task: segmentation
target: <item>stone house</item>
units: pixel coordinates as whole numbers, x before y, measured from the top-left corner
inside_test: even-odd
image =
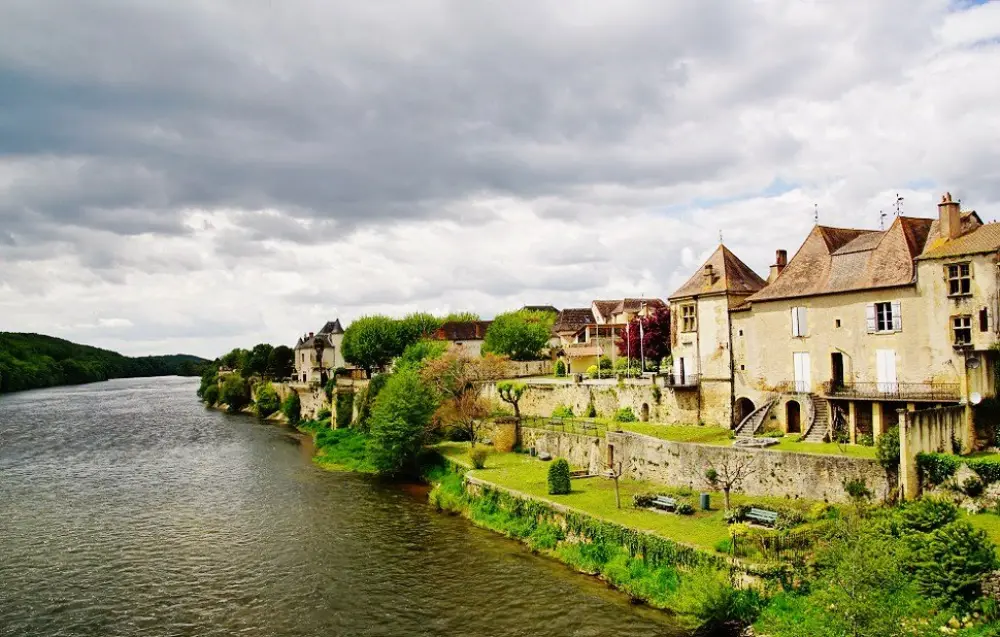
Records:
[[[480,357],[482,353],[482,347],[486,333],[492,321],[447,321],[433,333],[431,339],[449,342],[449,351],[456,351],[466,357]]]
[[[991,349],[998,337],[998,256],[1000,252],[1000,224],[983,224],[976,212],[961,212],[959,204],[946,194],[938,207],[938,218],[897,217],[886,231],[815,226],[791,260],[779,249],[766,282],[754,275],[756,289],[727,295],[715,308],[691,301],[690,284],[714,276],[723,246],[671,300],[678,315],[674,374],[680,374],[678,358],[695,362],[702,401],[714,404],[712,422],[739,428],[741,435],[765,426],[803,435],[816,442],[831,437],[834,428],[845,433],[853,443],[861,436],[877,437],[899,419],[896,412],[938,405],[966,405],[967,434],[961,444],[973,446],[972,404],[995,394],[993,367],[998,355]]]
[[[649,299],[628,298],[616,300],[594,300],[589,308],[569,308],[560,312],[552,331],[560,339],[556,347],[567,366],[567,371],[571,373],[584,373],[588,367],[598,364],[601,356],[617,359],[617,342],[629,322],[638,316],[645,317],[668,305],[662,300],[655,298]]]
[[[302,383],[314,383],[325,384],[336,369],[349,367],[343,357],[342,346],[344,331],[338,318],[324,324],[318,332],[305,334],[299,338],[294,348],[295,374],[295,380]]]

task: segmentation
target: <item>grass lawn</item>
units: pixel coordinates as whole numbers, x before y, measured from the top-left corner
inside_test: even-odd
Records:
[[[524,454],[508,453],[490,453],[485,469],[469,471],[469,475],[544,500],[575,508],[585,513],[637,529],[650,531],[678,542],[712,551],[717,543],[729,537],[728,528],[723,518],[722,494],[712,493],[712,509],[706,512],[698,509],[697,494],[652,483],[628,480],[620,480],[622,509],[615,508],[614,481],[603,478],[592,478],[573,480],[571,493],[563,496],[548,495],[547,474],[549,464]],[[654,492],[670,494],[695,506],[696,514],[688,516],[632,508],[633,494]],[[467,443],[445,443],[436,447],[442,454],[465,467],[470,467]],[[788,506],[792,501],[783,499],[749,498],[734,494],[731,499],[734,505],[749,503],[766,506],[773,501]],[[800,500],[794,503],[807,509],[813,503]]]
[[[822,454],[839,455],[859,458],[876,459],[875,448],[858,445],[839,445],[835,443],[794,442],[792,438],[786,436],[785,438],[780,438],[778,444],[767,447],[765,449],[780,451]]]
[[[608,428],[617,428],[622,430],[675,442],[697,443],[727,446],[731,445],[730,430],[718,427],[687,425],[669,425],[638,422],[628,423],[616,423],[608,422]]]
[[[994,542],[1000,545],[1000,515],[992,513],[982,513],[978,514],[966,514],[966,519],[975,527],[985,530],[990,536]]]

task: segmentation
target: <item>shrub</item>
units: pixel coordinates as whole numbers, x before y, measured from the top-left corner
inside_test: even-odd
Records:
[[[859,478],[844,480],[843,484],[845,491],[851,499],[857,501],[869,499],[873,493],[868,489],[864,480]]]
[[[564,404],[560,404],[553,410],[552,415],[553,418],[571,418],[575,416],[571,407]]]
[[[558,458],[549,466],[547,479],[548,483],[548,493],[551,495],[562,495],[569,494],[571,490],[570,473],[570,468],[568,462],[564,459]]]
[[[369,431],[371,423],[371,415],[378,396],[387,383],[389,378],[389,374],[378,374],[371,378],[366,388],[359,391],[357,399],[359,403],[357,420],[355,426],[362,431]]]
[[[338,428],[345,428],[350,425],[353,417],[353,408],[354,394],[350,392],[341,392],[336,395],[336,423]]]
[[[637,377],[641,375],[641,371],[638,363],[627,358],[622,357],[616,360],[614,364],[614,370],[616,374],[623,375],[627,377]]]
[[[630,422],[637,422],[638,420],[633,410],[630,406],[628,406],[618,409],[613,419],[617,422],[629,423]]]
[[[554,369],[554,373],[556,377],[562,377],[566,376],[566,365],[561,359],[556,361]]]
[[[694,508],[690,503],[679,503],[676,508],[676,513],[682,515],[692,515],[696,512]]]
[[[329,405],[324,405],[317,411],[316,416],[316,420],[325,420],[331,418],[331,411]]]
[[[868,447],[874,446],[874,437],[870,434],[862,434],[857,436],[856,440],[858,445]]]
[[[988,460],[971,459],[965,462],[968,467],[978,475],[985,485],[1000,481],[1000,462]]]
[[[960,460],[955,456],[938,453],[919,453],[917,456],[917,468],[922,481],[926,484],[936,486],[941,484],[953,476],[959,468]]]
[[[594,379],[598,378],[599,374],[599,369],[597,365],[592,365],[587,368],[586,374],[589,378]]]
[[[262,417],[267,417],[280,409],[280,399],[276,391],[271,383],[264,383],[257,388],[256,395],[256,410],[258,415]]]
[[[251,394],[249,385],[245,379],[238,374],[234,373],[226,376],[222,384],[220,391],[219,399],[227,405],[227,410],[231,413],[238,412],[250,404]]]
[[[328,403],[333,404],[333,395],[336,389],[336,375],[335,375],[329,379],[324,387],[324,392]]]
[[[978,497],[984,492],[984,484],[979,478],[970,476],[962,483],[961,488],[962,492],[968,496],[974,498]]]
[[[900,525],[904,531],[927,533],[947,525],[958,518],[959,511],[954,504],[943,499],[931,497],[925,497],[904,506],[900,514]]]
[[[477,447],[470,450],[469,455],[471,461],[474,469],[484,469],[485,467],[486,461],[488,454],[487,450],[481,447]]]
[[[656,494],[635,494],[633,497],[633,508],[647,508],[651,506],[654,499],[657,497]]]
[[[880,436],[876,442],[876,457],[881,466],[887,471],[894,471],[898,468],[900,457],[900,448],[899,429],[897,425],[889,429]]]
[[[610,358],[606,356],[600,356],[599,359],[598,365],[601,370],[610,370],[614,367]]]
[[[916,552],[915,577],[925,595],[950,602],[961,601],[971,601],[979,595],[981,577],[996,568],[998,563],[994,545],[984,530],[976,529],[963,519],[950,523],[930,533],[920,549]]]
[[[281,403],[281,410],[290,423],[294,425],[299,423],[301,416],[301,402],[297,392],[292,391]]]
[[[566,537],[561,528],[551,523],[540,523],[535,529],[529,537],[529,546],[534,550],[553,550]]]
[[[771,430],[767,430],[759,434],[758,433],[758,437],[771,438],[780,438],[784,437],[785,433],[778,429],[773,429]]]
[[[596,418],[598,414],[595,406],[592,400],[588,404],[586,414],[586,418]]]
[[[218,385],[209,385],[202,391],[202,399],[207,405],[212,406],[219,402],[220,392]]]
[[[738,505],[724,512],[724,519],[727,524],[737,524],[743,521],[749,512],[750,506]]]
[[[675,606],[680,613],[695,617],[701,624],[701,629],[709,634],[715,634],[728,624],[746,625],[752,623],[765,605],[765,600],[755,588],[739,589],[734,588],[726,572],[707,567],[699,567],[685,574],[682,578],[675,599]]]
[[[422,381],[419,373],[414,370],[401,370],[391,375],[384,388],[380,391],[371,415],[371,429],[368,450],[369,458],[378,472],[387,475],[396,475],[415,468],[416,460],[424,442],[427,428],[438,405],[432,392]]]

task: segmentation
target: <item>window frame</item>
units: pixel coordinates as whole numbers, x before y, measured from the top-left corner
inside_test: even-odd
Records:
[[[948,298],[958,298],[972,295],[972,289],[971,285],[973,277],[972,273],[971,262],[967,261],[963,262],[950,263],[945,266],[945,277],[948,288]],[[953,291],[957,285],[958,291]],[[957,274],[953,275],[953,268]],[[965,271],[963,275],[963,268]]]
[[[972,345],[973,332],[972,315],[966,314],[950,316],[952,336],[952,342],[955,347],[963,347]],[[959,341],[959,332],[968,332],[968,339],[963,341]]]
[[[697,332],[698,326],[697,305],[694,303],[685,303],[680,306],[681,312],[681,333],[688,333]]]

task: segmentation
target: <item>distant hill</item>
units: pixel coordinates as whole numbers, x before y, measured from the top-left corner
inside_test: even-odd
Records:
[[[176,375],[187,376],[200,376],[208,361],[195,356],[180,354],[160,356],[128,357],[112,351],[74,343],[66,340],[38,334],[0,332],[0,393],[55,386],[78,384],[121,378]]]

